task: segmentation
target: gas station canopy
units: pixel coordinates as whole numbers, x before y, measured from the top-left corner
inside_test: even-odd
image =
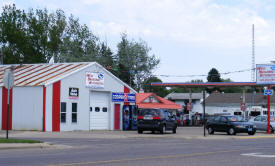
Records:
[[[165,86],[167,87],[172,86],[176,86],[188,88],[203,87],[227,87],[229,86],[242,87],[251,86],[249,87],[264,86],[262,85],[256,84],[256,82],[208,82],[202,83],[204,82],[194,83],[166,83],[158,82],[154,82],[150,84],[153,86]]]

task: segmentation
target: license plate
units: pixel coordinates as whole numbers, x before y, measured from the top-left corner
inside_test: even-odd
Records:
[[[248,128],[248,131],[252,131],[252,128]]]
[[[144,116],[144,120],[150,120],[154,119],[150,116],[146,116],[145,118]]]

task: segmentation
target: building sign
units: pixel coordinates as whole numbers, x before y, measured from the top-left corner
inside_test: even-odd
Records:
[[[257,84],[275,84],[275,64],[260,64],[256,65],[256,72]]]
[[[115,102],[136,102],[136,94],[128,93],[112,93],[112,101]]]
[[[79,99],[79,88],[74,88],[70,87],[69,90],[69,98],[72,99]]]
[[[104,88],[104,74],[102,73],[90,72],[86,72],[86,87],[98,89],[100,89]]]

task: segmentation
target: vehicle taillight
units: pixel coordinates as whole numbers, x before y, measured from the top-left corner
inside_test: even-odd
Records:
[[[138,116],[139,121],[140,120],[143,120],[144,118],[144,116]]]
[[[155,116],[154,115],[153,120],[161,120],[161,116]]]

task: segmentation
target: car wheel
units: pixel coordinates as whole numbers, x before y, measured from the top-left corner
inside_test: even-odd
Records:
[[[142,134],[144,132],[142,130],[138,129],[138,134]]]
[[[255,134],[255,130],[254,132],[252,131],[253,132],[248,132],[249,135],[254,135]]]
[[[164,134],[166,131],[166,127],[167,126],[163,125],[160,131],[161,134]]]
[[[209,127],[208,130],[208,134],[212,134],[210,135],[214,134],[214,131],[212,127]]]
[[[271,133],[274,133],[274,130],[272,126],[270,126],[270,129]]]
[[[173,130],[174,135],[176,132],[176,126]]]
[[[234,128],[230,128],[228,131],[228,134],[231,135],[235,135],[236,134]]]

